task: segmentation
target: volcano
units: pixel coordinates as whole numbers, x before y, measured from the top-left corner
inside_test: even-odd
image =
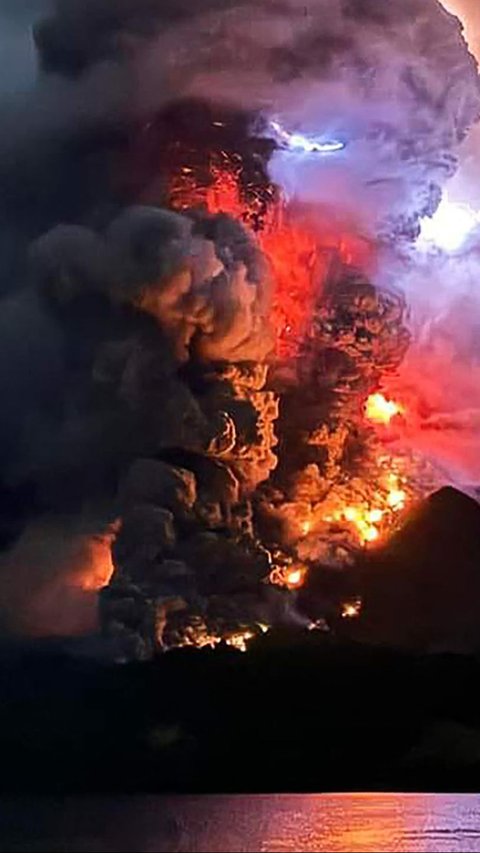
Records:
[[[25,370],[26,403],[11,408],[2,481],[6,501],[28,492],[30,505],[9,536],[1,575],[7,630],[47,633],[62,595],[47,596],[48,571],[37,573],[33,590],[17,589],[11,566],[20,558],[26,563],[17,577],[29,576],[32,545],[45,530],[56,588],[63,577],[69,602],[99,599],[99,627],[122,660],[143,659],[178,646],[232,646],[243,651],[257,635],[285,624],[329,632],[339,618],[359,616],[363,589],[350,601],[343,598],[344,580],[366,555],[375,562],[412,507],[450,478],[430,452],[417,453],[410,424],[449,424],[389,390],[417,341],[405,279],[416,266],[416,242],[423,220],[436,212],[445,182],[455,173],[459,146],[480,115],[480,79],[457,22],[436,0],[395,0],[384,7],[369,0],[317,0],[305,6],[203,1],[193,12],[186,4],[83,2],[59,2],[34,31],[44,86],[67,94],[72,125],[51,132],[45,146],[84,189],[84,204],[67,199],[57,225],[33,228],[28,283],[17,307],[29,330],[16,348],[40,353],[35,371]],[[367,574],[364,622],[377,607],[373,582]],[[330,591],[322,601],[314,577],[327,578]],[[64,558],[66,538],[83,562]]]
[[[478,602],[480,541],[480,508],[477,501],[451,488],[445,488],[432,495],[413,512],[404,525],[377,554],[369,556],[361,585],[363,592],[363,605],[361,615],[354,627],[356,635],[370,642],[393,645],[420,651],[478,652],[480,646]]]

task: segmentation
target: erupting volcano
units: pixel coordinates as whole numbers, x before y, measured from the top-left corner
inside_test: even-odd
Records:
[[[442,483],[476,484],[458,451],[443,452],[448,441],[478,431],[480,400],[465,414],[461,388],[475,348],[458,355],[458,398],[453,402],[445,378],[445,330],[454,333],[452,277],[460,275],[458,298],[466,296],[467,263],[478,263],[478,219],[457,211],[456,223],[468,236],[445,235],[445,185],[456,171],[459,146],[480,116],[479,72],[456,19],[435,0],[313,0],[309,3],[199,3],[195,11],[148,0],[111,4],[101,1],[60,3],[35,31],[44,77],[73,91],[100,78],[106,100],[71,135],[72,158],[80,157],[91,199],[63,217],[64,224],[37,229],[29,252],[30,284],[25,298],[43,322],[60,366],[57,387],[39,383],[27,421],[43,436],[42,449],[30,445],[28,431],[13,418],[4,474],[5,497],[27,492],[30,503],[20,534],[40,516],[60,518],[59,530],[71,530],[71,517],[98,521],[92,542],[111,543],[112,564],[92,543],[90,577],[67,572],[69,587],[88,593],[98,588],[101,630],[113,643],[118,659],[144,658],[176,646],[227,644],[244,651],[253,638],[275,626],[291,624],[327,631],[360,615],[363,590],[345,591],[352,568],[369,553],[383,547],[417,503]],[[125,72],[133,83],[120,100],[114,96]]]
[[[223,433],[213,440],[204,459],[234,485],[227,507],[208,514],[197,496],[189,543],[176,543],[171,555],[190,558],[177,564],[180,594],[165,561],[164,576],[153,579],[152,566],[136,588],[143,608],[151,611],[154,599],[152,633],[141,636],[147,654],[157,646],[230,644],[245,650],[247,642],[278,619],[310,620],[295,605],[295,595],[313,573],[349,567],[363,549],[380,545],[400,523],[406,510],[435,485],[435,472],[398,446],[395,424],[408,418],[406,407],[380,392],[384,380],[400,367],[411,339],[405,322],[406,304],[399,291],[377,288],[367,277],[375,262],[376,244],[344,224],[340,225],[289,203],[267,177],[271,145],[260,156],[261,140],[245,136],[237,151],[228,149],[231,116],[211,117],[210,110],[188,105],[198,120],[193,132],[216,141],[201,151],[174,137],[170,144],[166,179],[172,208],[194,222],[194,233],[213,240],[211,274],[224,277],[230,259],[230,275],[237,275],[241,263],[247,273],[255,253],[262,256],[265,298],[259,323],[241,324],[236,355],[229,351],[228,365],[219,358],[232,330],[226,327],[219,351],[200,345],[200,360],[192,372],[202,389],[202,409],[219,409],[224,422]],[[117,614],[136,579],[136,565],[125,586],[126,560],[118,550],[117,573],[103,599],[106,630],[118,630]],[[211,568],[208,578],[192,577],[188,570],[197,551]],[[351,619],[360,613],[361,600],[337,602],[339,616]],[[158,307],[158,296],[147,296],[140,304],[171,331]],[[200,460],[188,463],[179,448],[175,456],[187,469],[199,470]],[[186,290],[182,288],[176,310],[183,319]],[[228,246],[220,246],[221,235],[230,232],[237,238]],[[321,609],[311,627],[328,627]],[[219,571],[230,576],[220,580],[212,567],[220,562]],[[223,297],[243,301],[242,290]],[[283,600],[267,587],[283,588]],[[235,562],[242,563],[241,575],[235,579]],[[117,547],[130,535],[121,530]],[[139,476],[137,499],[142,499],[142,483]],[[174,124],[182,123],[180,106]],[[238,322],[239,306],[230,313]],[[260,359],[251,359],[251,352],[261,352]],[[158,475],[171,477],[176,469]]]

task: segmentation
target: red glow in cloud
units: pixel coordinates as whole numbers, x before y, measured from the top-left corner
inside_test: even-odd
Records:
[[[368,242],[351,231],[345,222],[334,222],[331,212],[327,214],[307,206],[287,206],[280,197],[274,197],[272,189],[272,196],[268,198],[261,229],[257,232],[258,243],[269,261],[272,275],[272,305],[271,320],[276,332],[277,354],[282,358],[288,358],[296,355],[308,328],[316,302],[319,298],[334,258],[339,258],[342,262],[367,270],[371,261],[371,248]],[[211,214],[225,213],[248,224],[265,203],[265,198],[252,196],[247,200],[242,197],[240,176],[237,164],[226,159],[224,166],[210,165],[210,184],[204,186],[196,180],[195,170],[188,166],[183,167],[173,181],[171,202],[176,209],[183,210],[204,204]]]
[[[401,415],[405,414],[405,408],[399,403],[387,397],[381,393],[374,393],[368,397],[365,407],[366,418],[374,423],[385,425],[390,425],[393,419]]]
[[[271,211],[265,230],[258,235],[260,245],[270,261],[273,274],[273,322],[277,332],[279,357],[287,357],[295,354],[308,328],[316,303],[321,295],[326,280],[335,259],[339,258],[342,262],[365,269],[369,264],[370,248],[367,242],[349,232],[346,227],[323,218],[316,212],[314,218],[308,209],[286,209],[280,201]]]
[[[389,393],[402,400],[405,407],[405,415],[395,426],[396,435],[403,445],[422,454],[445,471],[452,480],[466,484],[480,483],[480,364],[462,360],[454,348],[445,340],[439,339],[426,345],[413,344],[397,376],[389,382]]]

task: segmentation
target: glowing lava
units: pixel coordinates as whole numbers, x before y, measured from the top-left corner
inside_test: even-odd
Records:
[[[407,498],[406,492],[402,489],[392,489],[389,493],[387,497],[387,504],[391,507],[393,511],[399,511],[403,509],[405,505]]]
[[[349,528],[358,544],[366,547],[382,543],[388,534],[397,526],[400,514],[406,507],[410,500],[406,477],[384,469],[396,466],[396,459],[387,457],[381,459],[382,468],[372,473],[372,480],[352,480],[350,494],[333,493],[320,508],[311,525],[313,532],[319,531],[326,524],[332,536],[340,528]]]
[[[303,580],[303,574],[301,569],[295,569],[288,573],[286,578],[288,586],[292,588],[299,586]]]
[[[377,508],[373,509],[363,506],[349,506],[334,514],[334,520],[347,522],[354,527],[360,540],[364,543],[372,543],[378,540],[380,536],[380,531],[376,525],[381,521],[384,515],[383,511]]]
[[[211,633],[204,622],[200,621],[195,625],[183,636],[183,640],[181,644],[184,647],[193,647],[199,649],[209,648],[214,649],[222,643],[243,653],[247,651],[249,643],[258,636],[266,633],[270,630],[269,626],[261,623],[256,623],[252,629],[245,628],[234,632],[227,632],[222,635],[215,633]]]
[[[342,618],[347,619],[352,619],[356,618],[360,615],[362,603],[360,599],[355,599],[355,600],[344,603],[342,609]]]
[[[283,565],[275,565],[270,574],[269,581],[274,585],[282,587],[292,591],[301,588],[305,582],[307,576],[308,570],[306,566],[299,564],[292,565],[291,562]]]
[[[387,398],[382,393],[373,393],[367,400],[365,407],[365,414],[368,420],[377,423],[388,425],[395,416],[404,414],[404,408],[399,404],[394,401]]]
[[[119,528],[119,524],[117,521],[105,534],[88,537],[79,537],[79,565],[72,574],[71,585],[87,592],[91,592],[101,590],[109,584],[114,572],[111,549],[116,534]]]
[[[227,637],[225,641],[227,645],[240,651],[245,653],[247,650],[248,644],[255,636],[254,632],[247,630],[246,631],[233,634]]]

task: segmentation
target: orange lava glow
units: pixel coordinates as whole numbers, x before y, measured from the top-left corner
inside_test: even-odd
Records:
[[[324,516],[323,520],[335,524],[348,524],[354,531],[360,543],[367,546],[382,542],[386,532],[392,529],[395,514],[399,513],[404,510],[408,501],[408,494],[399,475],[393,474],[388,474],[377,483],[373,482],[367,486],[371,487],[371,498],[360,502],[336,509],[332,514]]]
[[[393,489],[388,493],[387,500],[387,504],[391,507],[393,511],[399,511],[403,509],[405,505],[407,498],[406,492],[401,489]]]
[[[248,647],[248,643],[255,637],[255,633],[251,631],[247,630],[245,631],[236,633],[231,635],[226,638],[226,644],[231,647],[236,649],[242,652],[246,652]]]
[[[295,569],[287,573],[286,580],[289,587],[297,587],[301,585],[303,581],[303,573],[301,569]]]
[[[222,643],[243,653],[247,651],[249,643],[260,633],[268,633],[269,627],[262,624],[259,624],[254,626],[259,631],[249,629],[241,630],[234,633],[227,633],[224,635],[209,633],[205,626],[199,626],[196,631],[191,632],[184,640],[183,645],[200,649],[206,648],[210,648],[214,649]]]
[[[380,530],[378,525],[382,520],[384,516],[383,510],[379,508],[371,509],[366,505],[361,505],[357,506],[348,506],[334,513],[331,521],[338,522],[346,522],[354,528],[359,540],[363,543],[373,543],[379,540],[380,536]],[[325,520],[329,521],[331,517],[327,517]]]
[[[422,494],[432,489],[416,485],[417,469],[415,460],[407,457],[385,454],[372,458],[370,467],[360,476],[353,476],[346,481],[334,483],[324,498],[318,502],[308,500],[308,492],[304,491],[301,500],[285,505],[284,524],[298,561],[285,565],[277,555],[273,555],[274,570],[272,574],[272,582],[288,587],[288,573],[310,561],[318,559],[319,549],[324,554],[322,543],[330,542],[335,550],[335,543],[344,543],[348,549],[373,548],[382,545],[402,521],[404,511]]]
[[[287,589],[292,591],[300,588],[304,585],[308,571],[307,567],[303,565],[291,565],[276,565],[270,574],[269,582],[273,584]]]
[[[274,284],[272,319],[277,335],[277,352],[280,357],[294,356],[307,330],[309,320],[312,315],[320,284],[324,279],[326,271],[326,259],[319,254],[316,240],[309,234],[294,226],[284,223],[276,229],[271,230],[263,235],[260,242],[271,262]]]
[[[82,559],[72,578],[72,585],[86,592],[92,592],[101,590],[109,584],[114,572],[111,550],[118,526],[113,526],[108,532],[102,535],[93,536],[85,540],[82,552]]]
[[[404,414],[405,410],[400,404],[387,398],[381,393],[374,393],[368,397],[365,407],[365,414],[368,420],[380,424],[389,425],[394,417]]]
[[[362,603],[360,599],[354,599],[356,600],[346,602],[343,604],[341,614],[343,619],[352,619],[356,618],[360,615]]]

